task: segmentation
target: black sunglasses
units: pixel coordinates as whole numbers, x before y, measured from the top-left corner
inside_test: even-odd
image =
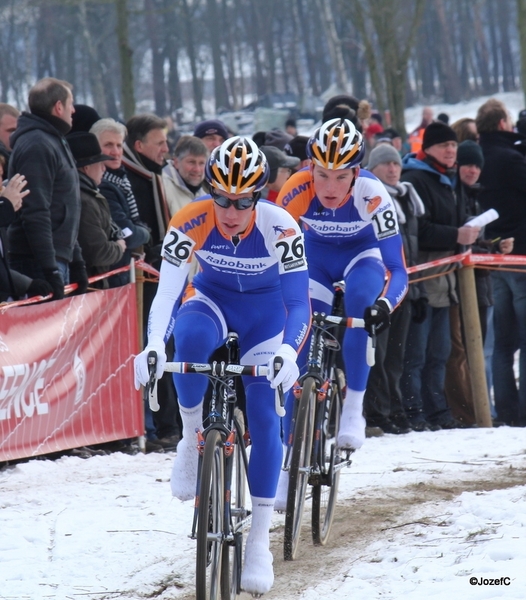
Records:
[[[255,195],[251,197],[240,198],[236,200],[232,200],[226,197],[214,194],[212,194],[212,198],[217,205],[223,208],[228,209],[231,205],[237,210],[246,210],[252,207],[255,203],[259,197],[259,195]]]

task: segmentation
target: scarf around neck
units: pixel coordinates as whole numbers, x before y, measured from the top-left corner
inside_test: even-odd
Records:
[[[405,224],[407,220],[406,216],[399,201],[399,198],[408,194],[409,196],[409,201],[413,211],[413,214],[417,217],[424,215],[425,211],[424,205],[419,195],[416,191],[412,183],[399,181],[394,187],[383,182],[383,184],[392,198],[395,206],[399,223]]]
[[[164,186],[162,180],[162,176],[151,171],[144,166],[137,154],[130,149],[125,142],[123,145],[124,152],[122,160],[123,164],[131,171],[141,176],[152,183],[155,213],[160,234],[163,238],[167,230],[170,219],[170,215],[168,206],[165,195]]]

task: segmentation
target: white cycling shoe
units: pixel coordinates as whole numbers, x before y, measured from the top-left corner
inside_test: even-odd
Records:
[[[278,483],[274,505],[274,511],[282,512],[286,511],[287,500],[289,479],[289,471],[281,470]]]
[[[183,501],[190,500],[195,497],[197,476],[198,460],[199,455],[196,446],[195,435],[182,438],[177,446],[176,455],[174,460],[170,482],[171,486],[172,495]]]
[[[273,557],[266,543],[253,538],[249,534],[246,545],[244,565],[241,577],[241,588],[248,593],[258,595],[267,593],[271,588],[274,582],[273,563]]]

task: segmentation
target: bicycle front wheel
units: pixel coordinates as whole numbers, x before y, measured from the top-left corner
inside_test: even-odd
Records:
[[[340,475],[340,471],[336,466],[341,462],[339,449],[337,448],[336,437],[339,427],[342,404],[342,389],[345,380],[343,372],[339,368],[336,372],[337,381],[333,381],[324,403],[319,404],[319,410],[324,410],[320,438],[318,464],[320,471],[320,478],[312,488],[312,533],[313,543],[317,545],[325,545],[328,539],[332,525],[337,497]]]
[[[235,600],[236,596],[240,593],[243,549],[243,533],[249,526],[251,517],[246,507],[246,495],[248,487],[247,476],[247,459],[244,447],[244,418],[240,409],[235,408],[236,441],[232,455],[230,501],[230,510],[226,512],[230,514],[230,532],[229,539],[225,541],[223,547],[221,585],[222,595],[222,600]]]
[[[203,458],[199,491],[196,566],[196,600],[218,600],[220,596],[221,564],[223,543],[224,493],[224,461],[222,437],[219,431],[211,430],[207,436]]]
[[[317,384],[315,379],[307,378],[303,384],[303,390],[299,402],[293,440],[285,520],[284,543],[284,560],[292,560],[296,557],[300,536],[302,520],[310,471],[313,439],[314,419],[314,411],[316,403],[316,392]]]

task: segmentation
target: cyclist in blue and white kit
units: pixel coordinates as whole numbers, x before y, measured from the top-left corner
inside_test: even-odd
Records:
[[[246,408],[252,443],[248,475],[252,497],[252,524],[247,540],[241,584],[246,591],[256,594],[266,593],[273,584],[272,554],[269,549],[269,531],[282,458],[280,421],[275,409],[275,388],[280,382],[287,391],[299,375],[296,359],[310,328],[310,307],[308,295],[308,275],[302,234],[298,225],[288,213],[272,203],[257,200],[270,175],[266,157],[252,140],[234,136],[213,151],[206,166],[206,178],[212,189],[212,196],[196,200],[184,207],[172,218],[163,245],[159,287],[150,311],[148,327],[148,346],[135,359],[136,387],[148,381],[147,356],[149,351],[155,350],[159,358],[157,377],[161,376],[166,357],[164,350],[166,337],[173,330],[176,348],[175,361],[207,362],[214,350],[223,345],[229,330],[238,332],[242,364],[272,364],[275,356],[283,357],[283,367],[275,378],[245,378]],[[202,405],[208,379],[200,375],[174,375],[183,425],[183,437],[178,446],[171,478],[172,494],[183,500],[194,498],[198,458],[195,430],[202,427]],[[184,291],[191,259],[195,254],[200,268],[189,287]],[[172,318],[172,312],[185,292],[182,303]]]
[[[333,297],[333,283],[343,279],[346,285],[345,310],[348,317],[365,318],[366,330],[347,329],[344,336],[343,353],[348,386],[337,440],[339,447],[356,449],[361,447],[365,439],[365,420],[363,416],[363,401],[369,370],[366,360],[367,335],[374,325],[377,334],[389,326],[391,313],[406,295],[408,282],[395,208],[389,195],[383,185],[375,176],[359,167],[365,151],[363,139],[349,119],[331,119],[317,129],[307,144],[307,153],[311,159],[311,166],[295,174],[284,184],[276,203],[283,207],[302,225],[309,268],[311,301],[313,311],[330,313]],[[301,369],[306,366],[307,344],[297,360]],[[291,392],[287,402],[287,417],[292,414],[293,396]],[[284,425],[287,432],[289,424],[288,418]]]

